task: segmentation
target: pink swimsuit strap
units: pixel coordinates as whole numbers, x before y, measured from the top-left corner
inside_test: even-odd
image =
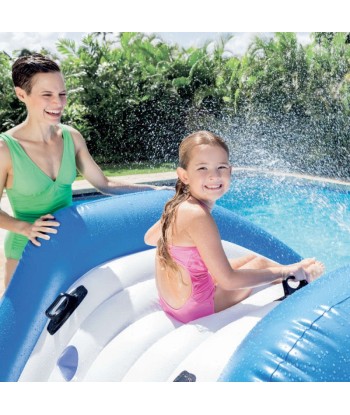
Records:
[[[187,270],[191,279],[192,287],[191,295],[182,307],[178,309],[173,308],[160,297],[160,303],[164,311],[166,312],[178,320],[185,323],[207,315],[214,314],[214,300],[215,286],[212,278],[199,253],[198,249],[194,246],[169,246],[169,251],[173,259],[180,265]]]

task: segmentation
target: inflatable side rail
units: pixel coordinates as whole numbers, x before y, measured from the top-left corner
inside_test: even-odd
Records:
[[[350,265],[334,271],[318,279],[286,299],[255,326],[242,342],[234,353],[220,377],[220,381],[236,381],[240,382],[255,381],[275,382],[279,381],[290,382],[350,382]]]
[[[17,381],[41,333],[48,321],[45,312],[60,293],[64,292],[79,278],[94,267],[116,258],[148,249],[144,242],[144,234],[149,227],[159,219],[166,201],[174,194],[170,191],[149,191],[105,198],[92,202],[66,208],[56,212],[55,216],[60,223],[59,232],[48,241],[43,241],[39,248],[30,243],[26,246],[21,260],[11,282],[0,303],[0,381]],[[254,225],[223,208],[215,207],[213,214],[218,224],[222,239],[244,246],[282,263],[288,263],[300,260],[300,256],[278,240]]]

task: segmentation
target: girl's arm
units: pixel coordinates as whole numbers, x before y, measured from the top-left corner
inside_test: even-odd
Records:
[[[159,239],[161,235],[160,220],[159,220],[147,231],[144,237],[144,239],[145,243],[152,246],[156,246]]]
[[[282,277],[286,277],[290,273],[295,273],[302,267],[298,266],[286,266],[278,265],[261,270],[248,269],[236,270],[232,269],[224,251],[219,233],[215,222],[210,213],[198,208],[195,213],[189,214],[186,219],[187,225],[187,232],[193,241],[199,252],[210,273],[219,286],[226,290],[234,290],[254,287],[271,283]]]

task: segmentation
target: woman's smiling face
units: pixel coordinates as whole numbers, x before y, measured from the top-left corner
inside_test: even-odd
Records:
[[[29,94],[19,87],[16,88],[17,96],[26,104],[28,113],[29,116],[41,122],[47,121],[51,124],[57,124],[60,122],[67,100],[67,95],[64,80],[62,74],[59,72],[50,72],[46,73],[39,73],[33,76],[31,83],[31,90]]]

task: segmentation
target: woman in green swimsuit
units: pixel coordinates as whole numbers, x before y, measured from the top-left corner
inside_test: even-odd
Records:
[[[94,161],[87,148],[85,141],[79,132],[73,128],[60,124],[61,117],[67,101],[65,83],[59,67],[55,62],[39,54],[35,54],[17,59],[12,68],[12,77],[18,99],[26,105],[27,117],[25,121],[6,132],[0,135],[0,199],[5,188],[13,211],[13,217],[0,209],[0,227],[9,231],[5,241],[5,286],[7,286],[20,259],[25,246],[29,239],[35,246],[41,246],[40,239],[50,240],[50,234],[56,234],[59,226],[52,213],[61,208],[70,205],[72,201],[72,184],[76,176],[76,169],[99,191],[106,194],[114,194],[141,189],[158,189],[154,186],[130,184],[108,180]]]

